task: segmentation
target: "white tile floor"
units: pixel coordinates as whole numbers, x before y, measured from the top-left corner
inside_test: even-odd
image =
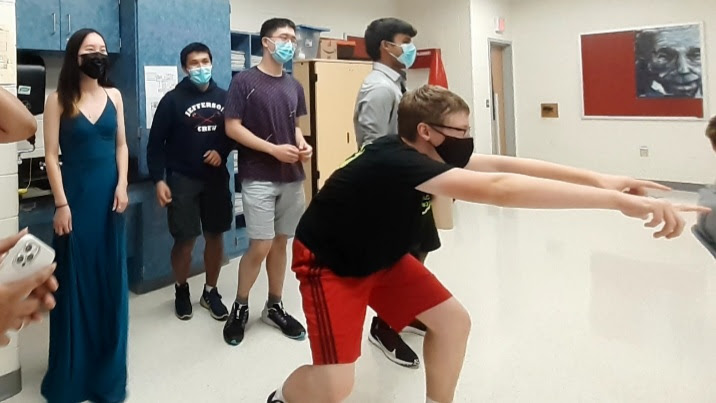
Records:
[[[542,212],[509,210],[460,204],[456,212],[457,230],[442,234],[444,248],[430,257],[428,264],[471,312],[474,326],[456,402],[716,402],[716,262],[689,233],[674,241],[654,241],[639,223],[609,212]],[[221,334],[222,325],[210,319],[197,305],[197,316],[186,324],[173,317],[171,288],[131,299],[130,378],[130,402],[262,402],[293,368],[309,360],[309,344],[287,340],[256,320],[266,288],[265,276],[255,288],[251,323],[245,343],[236,349],[224,344]],[[402,369],[390,363],[366,342],[357,373],[357,384],[351,403],[424,402],[422,370]],[[24,393],[10,402],[40,402],[39,385],[46,361],[47,326],[36,326],[26,330],[22,338],[22,359],[25,383]],[[233,262],[223,273],[220,288],[230,302],[236,283],[237,263]],[[291,276],[286,285],[286,306],[299,314],[297,284]],[[409,343],[419,350],[422,340],[410,336]],[[203,279],[196,277],[191,284],[198,291]],[[694,201],[694,196],[684,193],[681,198]]]

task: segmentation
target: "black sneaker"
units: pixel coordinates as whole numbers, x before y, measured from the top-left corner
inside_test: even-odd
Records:
[[[193,316],[193,311],[192,304],[190,298],[190,292],[188,283],[181,285],[175,285],[175,313],[177,317],[181,320],[185,321],[191,319]]]
[[[217,288],[213,288],[211,292],[207,292],[205,288],[202,297],[200,301],[201,306],[207,309],[215,320],[222,321],[226,321],[229,315],[228,311],[226,307],[222,301],[222,296],[218,292]]]
[[[262,321],[269,325],[280,329],[285,336],[291,339],[298,340],[304,340],[306,337],[306,330],[298,321],[285,311],[282,302],[272,306],[266,305],[262,313]]]
[[[231,313],[228,318],[228,320],[224,327],[223,332],[224,339],[229,345],[236,346],[242,342],[244,338],[244,334],[249,315],[249,307],[246,305],[239,305],[234,302]]]
[[[374,317],[369,334],[369,341],[384,353],[389,360],[399,365],[409,368],[419,368],[420,364],[420,360],[416,354],[402,339],[398,333],[397,333],[378,317]]]
[[[267,403],[286,403],[282,401],[275,398],[275,397],[277,393],[275,390],[268,398],[267,401]]]

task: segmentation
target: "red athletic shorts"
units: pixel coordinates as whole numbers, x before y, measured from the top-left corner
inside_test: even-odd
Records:
[[[361,345],[366,312],[368,306],[374,309],[383,320],[396,330],[401,330],[411,323],[418,315],[448,300],[452,295],[425,266],[412,256],[407,254],[392,267],[373,274],[367,277],[356,278],[338,277],[329,268],[316,266],[314,254],[299,241],[294,241],[292,267],[299,281],[307,327],[314,365],[345,364],[354,363],[361,354]]]

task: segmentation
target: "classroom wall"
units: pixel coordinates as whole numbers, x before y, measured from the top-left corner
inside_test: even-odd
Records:
[[[18,228],[18,220],[17,171],[18,167],[17,163],[16,144],[11,144],[0,145],[0,239],[9,236],[17,232]],[[19,374],[19,351],[16,337],[12,337],[11,345],[0,349],[0,396],[5,396],[16,391],[19,386],[17,383]],[[0,34],[6,42],[4,52],[8,55],[14,55],[16,51],[16,37],[15,8],[14,3],[1,3],[0,8]],[[10,74],[10,79],[0,81],[0,85],[11,88],[16,86],[16,64],[11,56],[11,62],[8,66]]]
[[[375,19],[396,14],[397,10],[396,0],[371,0],[349,1],[313,0],[292,1],[278,0],[269,2],[261,0],[231,0],[231,29],[236,30],[258,32],[264,20],[275,17],[284,17],[292,19],[298,24],[317,26],[332,29],[325,36],[342,38],[344,34],[363,36],[366,26]]]
[[[437,2],[430,0],[397,0],[398,9],[397,16],[409,22],[418,30],[418,36],[413,41],[419,49],[432,48],[437,48],[441,49],[449,87],[472,105],[473,95],[472,59],[470,17],[470,0],[454,0],[443,2]]]
[[[704,136],[705,121],[647,121],[581,120],[581,91],[578,38],[581,33],[656,25],[705,21],[706,42],[704,52],[709,81],[706,93],[711,95],[711,114],[716,114],[716,44],[716,1],[692,0],[671,1],[625,0],[588,1],[584,0],[544,0],[537,2],[523,1],[512,1],[508,24],[514,41],[518,154],[524,157],[534,157],[593,169],[645,178],[687,183],[712,184],[716,175],[716,158]],[[561,116],[558,120],[548,120],[539,118],[540,102],[559,102]],[[650,157],[640,158],[640,149],[643,145],[649,147]]]
[[[489,45],[490,40],[511,41],[516,24],[510,17],[512,7],[504,0],[470,0],[470,8],[469,12],[471,23],[472,75],[473,101],[473,135],[476,141],[476,152],[490,154],[492,150],[492,125],[491,110],[486,103],[491,97],[491,74],[490,70]],[[495,32],[495,20],[498,17],[506,18],[507,23],[505,32],[501,34]]]

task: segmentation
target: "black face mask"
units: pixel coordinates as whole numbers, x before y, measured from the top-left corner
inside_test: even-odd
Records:
[[[440,146],[436,147],[436,151],[447,164],[460,168],[464,168],[468,163],[474,151],[474,142],[472,137],[462,138],[463,139],[445,136],[445,139]]]
[[[99,52],[85,54],[80,56],[81,61],[80,70],[84,73],[89,77],[93,79],[97,79],[103,76],[107,69],[108,63],[108,59],[107,55]]]

